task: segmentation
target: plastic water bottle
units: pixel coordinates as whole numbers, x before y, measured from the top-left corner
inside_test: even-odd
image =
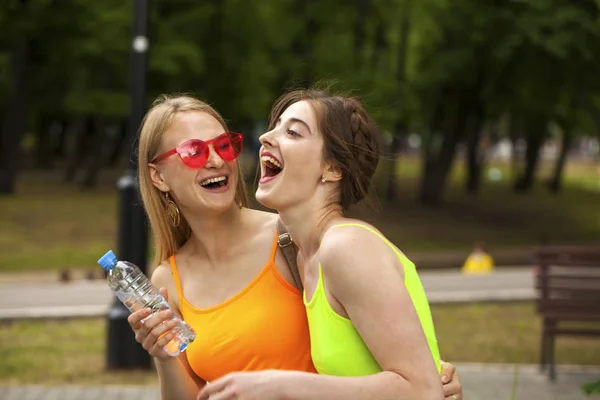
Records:
[[[108,273],[107,279],[110,287],[122,303],[132,312],[146,308],[150,308],[153,314],[160,311],[170,309],[170,307],[167,302],[157,289],[135,264],[125,261],[119,261],[112,251],[109,251],[97,261]],[[194,341],[196,334],[193,328],[173,314],[173,318],[179,320],[179,325],[174,328],[176,335],[163,349],[171,356],[177,356],[186,349],[188,345]]]

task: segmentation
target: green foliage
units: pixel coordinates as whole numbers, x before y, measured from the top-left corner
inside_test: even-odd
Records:
[[[600,379],[596,380],[598,381],[588,383],[582,386],[582,389],[585,394],[589,395],[596,394],[600,394]]]
[[[392,132],[398,122],[419,133],[428,133],[435,106],[441,100],[446,123],[453,120],[461,103],[463,113],[471,113],[474,106],[483,104],[486,121],[513,114],[522,120],[560,120],[578,132],[596,131],[600,75],[596,72],[600,61],[600,8],[598,0],[510,0],[506,1],[392,0],[357,0],[352,2],[291,0],[250,2],[242,0],[172,1],[149,1],[149,51],[147,105],[160,93],[191,92],[213,104],[227,119],[240,123],[264,120],[273,101],[285,87],[296,82],[304,85],[321,79],[338,81],[340,89],[351,89],[364,100],[384,132]],[[121,117],[128,116],[132,10],[131,2],[116,0],[93,2],[86,0],[11,0],[0,12],[3,34],[0,38],[0,95],[6,93],[11,77],[11,47],[17,37],[27,37],[30,43],[30,108],[34,115],[51,114]]]

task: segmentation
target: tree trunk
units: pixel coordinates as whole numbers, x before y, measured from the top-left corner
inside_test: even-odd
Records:
[[[528,125],[527,138],[525,157],[525,169],[523,173],[516,182],[515,191],[523,193],[530,191],[533,186],[535,175],[537,169],[541,147],[546,136],[546,131],[545,123],[538,122],[532,125]],[[542,133],[539,129],[543,129]]]
[[[81,185],[84,188],[88,189],[96,186],[98,174],[101,168],[102,163],[105,159],[103,151],[106,140],[106,120],[102,117],[97,117],[93,122],[93,129],[91,139],[91,145],[88,152],[88,156],[86,158],[87,163]]]
[[[11,56],[12,72],[12,86],[7,97],[7,101],[0,134],[0,195],[14,193],[19,164],[21,139],[25,132],[27,127],[28,98],[27,94],[28,90],[27,80],[29,55],[29,43],[26,36],[22,35],[17,38],[13,48]],[[25,1],[21,0],[21,7],[24,7]]]
[[[469,137],[467,143],[467,147],[466,162],[467,166],[466,187],[466,191],[471,194],[475,194],[479,191],[480,185],[482,166],[482,162],[479,149],[481,133],[474,130],[469,133]]]
[[[516,183],[520,174],[519,171],[519,156],[517,146],[518,140],[522,134],[520,127],[520,123],[513,113],[510,116],[509,131],[508,133],[511,144],[510,167],[510,175],[514,185],[516,185]]]
[[[52,145],[52,138],[53,120],[48,114],[41,114],[38,120],[36,138],[35,159],[34,164],[37,168],[46,169],[51,169],[52,167],[53,156]]]
[[[128,131],[128,122],[126,117],[118,122],[118,130],[117,135],[114,141],[113,146],[108,159],[108,165],[112,167],[116,165],[122,152],[124,146],[126,142]],[[128,155],[130,150],[131,149],[126,149]]]
[[[455,113],[455,117],[449,129],[445,132],[437,158],[434,160],[428,160],[421,186],[420,199],[421,203],[432,206],[438,205],[441,201],[446,182],[456,154],[456,147],[464,133],[466,127],[468,111],[467,100],[464,96],[461,96]]]
[[[88,138],[93,129],[91,118],[81,117],[73,120],[68,128],[71,133],[69,135],[73,137],[74,141],[69,153],[66,165],[64,178],[66,182],[70,182],[74,181],[77,172],[83,160],[88,147],[87,144]]]
[[[398,164],[398,156],[402,149],[402,139],[406,134],[406,128],[401,122],[397,122],[390,145],[390,155],[391,159],[388,164],[386,199],[389,202],[397,201],[398,195],[397,188],[398,178],[397,174]]]
[[[443,101],[444,95],[444,89],[440,88],[437,92],[433,102],[434,106],[431,113],[429,123],[429,132],[424,137],[421,149],[422,165],[419,194],[419,201],[423,203],[424,201],[423,197],[425,193],[430,191],[431,179],[432,171],[435,169],[437,162],[435,155],[438,150],[435,146],[435,141],[438,130],[442,128],[442,122],[444,118],[444,111],[448,104]]]
[[[68,121],[66,117],[62,117],[58,122],[59,126],[55,141],[53,141],[52,146],[52,154],[53,158],[62,158],[66,156],[67,152],[66,148],[67,142],[67,127]]]
[[[562,189],[562,179],[564,168],[569,150],[572,144],[574,137],[572,128],[567,126],[563,124],[561,127],[563,132],[562,133],[562,139],[561,148],[559,156],[556,161],[554,168],[553,175],[549,183],[549,188],[550,192],[554,194],[558,194]]]
[[[388,172],[386,199],[391,202],[397,200],[397,183],[398,155],[402,149],[402,143],[406,136],[407,132],[407,127],[405,121],[403,121],[404,115],[403,111],[404,103],[404,83],[406,79],[406,63],[407,57],[408,37],[410,30],[410,0],[403,0],[403,9],[401,27],[401,36],[396,77],[399,84],[399,88],[398,97],[399,101],[398,110],[398,119],[395,124],[395,128],[392,134],[392,140],[390,146],[390,150],[392,157]],[[377,35],[377,48],[383,44],[385,40],[383,22],[380,18],[379,24],[380,28]]]
[[[469,127],[467,145],[467,172],[466,189],[469,194],[477,194],[480,188],[482,172],[484,165],[485,149],[480,149],[481,140],[481,136],[483,128],[483,117],[484,113],[482,105],[477,105],[475,113],[470,120]]]

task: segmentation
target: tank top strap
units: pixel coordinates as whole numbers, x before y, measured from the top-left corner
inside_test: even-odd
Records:
[[[340,224],[334,225],[330,228],[349,227],[359,227],[364,229],[368,231],[385,240],[385,237],[375,230],[365,225],[357,223],[346,223],[344,224]]]
[[[279,232],[277,231],[276,230],[271,251],[269,262],[272,265],[276,264],[275,263],[275,259],[278,247],[278,240]]]
[[[179,298],[179,309],[182,310],[182,305],[184,304],[183,299],[184,301],[183,293],[180,280],[176,263],[175,259],[175,255],[171,255],[169,258],[169,262],[172,274],[178,294]]]
[[[372,228],[362,224],[356,223],[347,223],[345,224],[338,224],[331,227],[331,228],[348,227],[359,227],[368,231],[378,237],[386,243],[403,262],[410,261],[403,253],[384,236],[380,233]]]

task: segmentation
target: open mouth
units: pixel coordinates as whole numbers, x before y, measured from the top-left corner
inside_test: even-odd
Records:
[[[223,187],[227,185],[228,181],[228,177],[226,176],[220,176],[218,177],[210,178],[200,182],[200,185],[204,188],[210,190],[215,190]]]
[[[271,178],[276,176],[282,171],[283,167],[279,161],[273,157],[268,155],[261,156],[261,161],[264,166],[264,171],[263,178]]]

